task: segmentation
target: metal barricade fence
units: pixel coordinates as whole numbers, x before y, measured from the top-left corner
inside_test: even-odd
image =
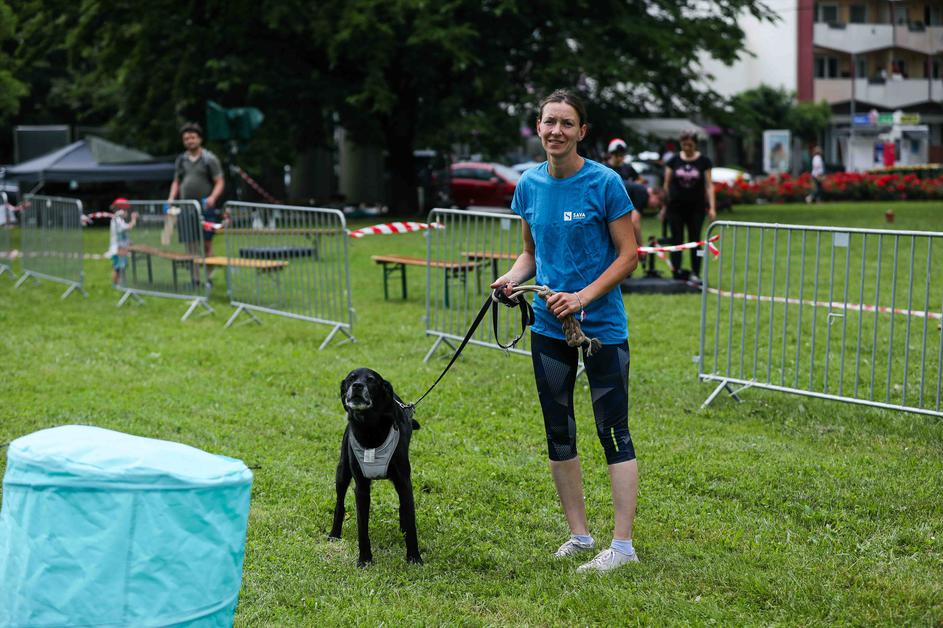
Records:
[[[78,199],[32,195],[27,195],[21,214],[22,275],[16,284],[19,288],[29,277],[63,283],[69,286],[61,298],[65,298],[76,290],[87,297],[83,284],[84,277],[83,262],[82,203]]]
[[[138,221],[129,233],[130,245],[127,249],[126,266],[121,272],[120,290],[124,291],[116,306],[121,307],[130,297],[142,303],[141,295],[188,300],[191,304],[180,320],[186,320],[196,308],[202,306],[208,313],[213,312],[207,301],[203,219],[198,201],[128,201],[129,208],[126,220],[131,221],[136,212]]]
[[[8,273],[16,280],[16,276],[12,269],[13,255],[13,251],[10,234],[13,226],[13,214],[8,205],[8,198],[4,192],[0,192],[0,276]]]
[[[490,284],[509,269],[522,251],[521,218],[515,214],[447,209],[433,209],[428,216],[429,224],[437,223],[441,228],[427,230],[427,250],[426,335],[435,337],[434,343],[423,360],[428,361],[439,346],[444,343],[454,350],[466,334],[490,289]],[[486,318],[468,343],[498,349],[490,316]],[[520,333],[517,317],[505,316],[500,318],[498,336],[504,342],[510,341]],[[528,340],[526,335],[512,352],[529,355]]]
[[[211,263],[219,262],[226,267],[227,288],[231,304],[238,309],[226,323],[228,328],[243,311],[259,323],[253,312],[264,312],[329,325],[333,328],[319,347],[323,349],[340,330],[352,342],[353,312],[351,301],[347,227],[344,215],[339,210],[237,202],[227,202],[226,207],[231,220],[223,232],[226,246],[226,258],[209,259]]]
[[[943,276],[933,270],[934,253],[940,256],[943,233],[727,222],[715,222],[707,235],[720,234],[721,255],[715,260],[705,256],[700,335],[699,379],[719,383],[703,405],[708,405],[725,388],[734,398],[743,389],[754,387],[885,408],[942,416],[943,337],[939,323],[943,317]]]

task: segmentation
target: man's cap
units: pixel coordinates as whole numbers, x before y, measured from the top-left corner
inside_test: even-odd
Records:
[[[115,209],[122,209],[126,210],[130,209],[130,203],[127,198],[122,197],[118,197],[112,202],[111,207]]]
[[[625,141],[619,138],[614,138],[609,142],[607,152],[611,154],[617,152],[624,152],[628,149]]]

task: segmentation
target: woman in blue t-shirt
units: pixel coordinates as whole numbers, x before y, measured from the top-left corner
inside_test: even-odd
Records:
[[[593,402],[597,432],[608,461],[615,515],[613,543],[577,571],[606,571],[638,559],[632,545],[632,527],[635,513],[638,478],[634,448],[628,428],[628,374],[629,358],[627,323],[619,284],[637,266],[637,245],[630,216],[633,208],[620,176],[606,166],[579,156],[577,146],[587,132],[586,109],[579,96],[558,89],[540,103],[537,128],[548,161],[525,172],[517,185],[511,209],[522,217],[523,250],[509,271],[490,286],[510,293],[512,287],[535,276],[537,283],[556,291],[548,300],[534,299],[535,321],[532,330],[532,356],[539,400],[543,411],[551,473],[572,534],[554,556],[565,557],[593,551],[595,544],[587,526],[579,459],[577,455],[573,395],[578,364],[578,349],[567,346],[560,321],[569,314],[578,317],[587,336],[600,339],[603,348],[583,358]]]

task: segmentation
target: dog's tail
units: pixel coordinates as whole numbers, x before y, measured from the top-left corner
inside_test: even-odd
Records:
[[[411,419],[411,423],[413,431],[414,430],[419,430],[421,426],[420,425],[415,419]]]

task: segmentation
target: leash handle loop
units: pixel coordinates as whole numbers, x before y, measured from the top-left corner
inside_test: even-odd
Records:
[[[524,336],[527,326],[533,324],[534,320],[533,309],[526,299],[519,298],[519,294],[514,296],[510,299],[503,295],[508,300],[502,300],[495,290],[488,295],[465,336],[446,367],[434,382],[421,397],[414,402],[405,405],[410,408],[415,408],[438,384],[453,365],[472,337],[487,313],[488,309],[492,308],[493,325],[496,343],[502,348],[506,350],[514,347]],[[521,311],[521,334],[507,345],[502,344],[497,336],[498,322],[498,302],[506,304],[510,307],[519,307]]]

